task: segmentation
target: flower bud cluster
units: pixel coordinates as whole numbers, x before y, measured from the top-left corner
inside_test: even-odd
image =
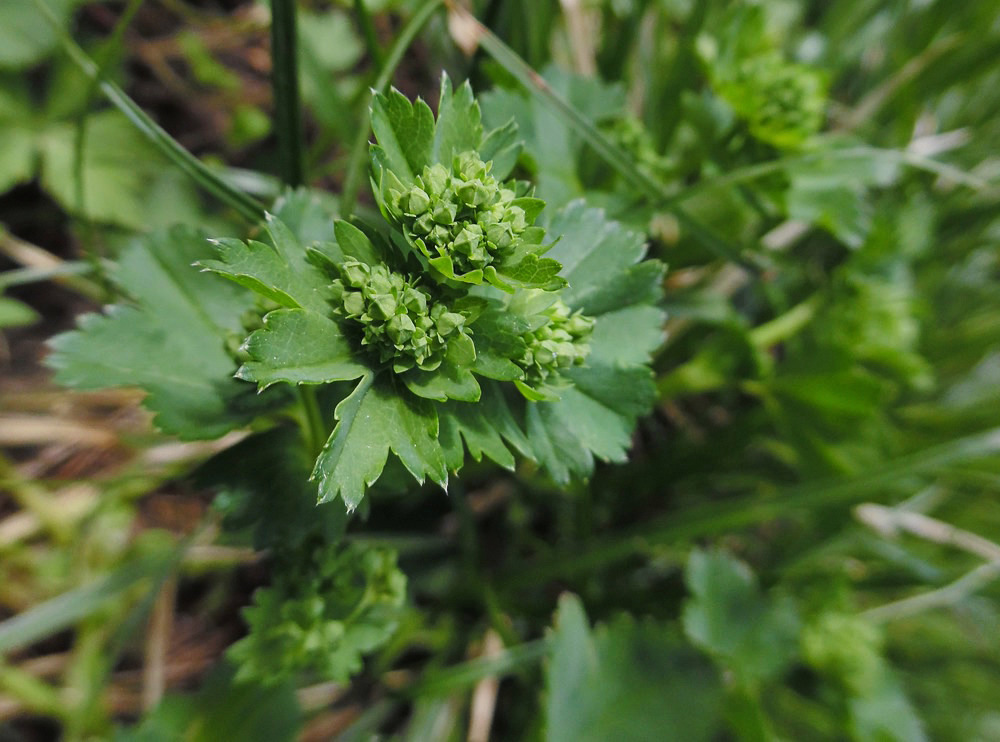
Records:
[[[382,265],[370,266],[361,262],[348,260],[340,266],[341,278],[333,282],[334,299],[338,314],[356,321],[364,328],[361,344],[377,352],[381,363],[392,361],[394,370],[399,374],[414,367],[427,371],[437,369],[444,359],[450,342],[464,336],[466,343],[470,343],[465,314],[450,311],[445,304],[434,301],[429,293],[415,286],[412,281]]]
[[[530,385],[547,382],[560,371],[583,364],[590,351],[589,341],[593,332],[594,320],[578,311],[572,312],[562,300],[558,300],[545,313],[549,320],[536,330],[526,333],[522,337],[526,344],[525,350],[518,362],[525,371],[525,381]]]
[[[767,53],[748,58],[738,65],[732,78],[720,85],[720,93],[747,122],[752,134],[762,140],[779,147],[796,147],[822,128],[826,102],[824,81],[817,71],[803,65],[788,62],[779,53]]]
[[[490,173],[491,163],[484,163],[475,152],[470,151],[454,156],[450,172],[442,163],[426,166],[412,187],[396,196],[395,206],[402,215],[402,223],[412,238],[419,243],[429,257],[449,256],[456,274],[461,275],[485,267],[513,250],[519,237],[529,225],[524,209],[513,203],[516,197],[514,191],[500,183]]]

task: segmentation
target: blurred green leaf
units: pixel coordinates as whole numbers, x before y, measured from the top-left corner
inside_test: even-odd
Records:
[[[0,67],[23,68],[39,62],[55,48],[58,42],[58,35],[39,16],[38,10],[33,0],[0,0]],[[76,0],[48,0],[56,21],[63,27],[68,26]]]
[[[113,738],[114,742],[172,742],[183,739],[187,742],[211,742],[227,739],[249,742],[292,742],[298,738],[303,724],[302,714],[293,687],[289,684],[262,686],[234,682],[232,670],[223,664],[209,675],[195,695],[169,695],[135,727],[117,730]]]
[[[625,741],[647,740],[651,737],[691,741],[709,740],[718,732],[721,689],[717,675],[707,663],[685,646],[676,633],[651,621],[638,621],[624,615],[591,631],[579,598],[565,594],[560,600],[551,642],[551,654],[546,673],[545,740],[581,742],[613,739]]]
[[[774,677],[786,668],[796,655],[799,621],[794,607],[788,599],[768,600],[760,591],[755,577],[747,565],[718,550],[706,551],[695,549],[690,556],[684,578],[692,594],[685,606],[683,616],[684,631],[692,642],[709,653],[751,687]]]

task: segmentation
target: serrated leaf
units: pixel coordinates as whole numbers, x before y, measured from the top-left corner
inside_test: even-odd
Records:
[[[433,113],[424,101],[418,99],[413,103],[396,89],[392,89],[388,94],[375,94],[372,105],[371,122],[378,144],[380,164],[408,184],[431,160],[435,134],[435,123]]]
[[[524,143],[520,138],[516,122],[511,119],[505,124],[494,129],[485,135],[479,147],[480,155],[485,162],[492,162],[491,174],[499,180],[503,180],[508,177],[516,164]]]
[[[342,220],[337,220],[334,224],[334,228],[337,244],[344,256],[365,263],[370,266],[374,266],[384,262],[372,242],[360,229]]]
[[[592,472],[595,457],[605,461],[621,462],[626,459],[635,420],[625,416],[579,389],[571,387],[562,391],[559,400],[528,403],[526,415],[528,436],[537,461],[545,467],[557,482],[565,484],[573,477],[586,477]],[[612,396],[617,393],[617,389],[607,393]]]
[[[306,249],[285,224],[272,215],[268,215],[267,230],[273,245],[251,240],[247,243],[232,239],[214,240],[219,260],[201,260],[197,264],[205,270],[215,272],[284,306],[291,308],[302,307],[323,315],[329,308],[330,280],[323,272],[309,261]]]
[[[597,316],[590,342],[591,350],[588,362],[610,365],[630,366],[649,363],[652,353],[664,342],[666,313],[657,307],[649,304],[637,304]]]
[[[480,401],[476,404],[452,403],[439,407],[440,440],[449,470],[456,471],[463,465],[465,447],[476,461],[481,461],[483,454],[505,468],[513,470],[515,464],[511,448],[527,456],[531,455],[530,446],[520,426],[515,419],[501,388],[495,384],[484,384]]]
[[[442,451],[437,441],[438,421],[434,406],[428,401],[411,395],[397,385],[389,374],[375,376],[369,373],[336,408],[337,425],[317,459],[312,477],[319,480],[319,502],[326,502],[340,496],[351,511],[360,503],[368,486],[374,483],[382,473],[390,449],[419,483],[429,478],[443,487],[447,482],[447,472]]]
[[[350,342],[342,333],[337,323],[327,317],[301,309],[283,309],[270,312],[264,319],[264,326],[250,335],[244,346],[251,359],[243,364],[237,372],[237,378],[255,382],[263,389],[276,382],[303,383],[317,384],[356,379],[371,371],[367,366],[357,361]]]
[[[565,594],[560,600],[551,642],[552,649],[546,673],[545,738],[548,742],[582,742],[612,740],[643,742],[652,739],[696,741],[712,739],[719,731],[722,691],[718,676],[706,661],[689,649],[673,630],[650,621],[638,622],[625,615],[591,632],[580,600]]]
[[[556,290],[564,286],[566,282],[560,275],[562,267],[560,263],[550,258],[540,256],[534,253],[529,253],[518,263],[511,265],[503,263],[491,274],[497,278],[490,280],[492,266],[488,266],[485,273],[488,281],[499,288],[507,290],[508,285],[520,288],[540,288],[550,291]]]
[[[720,551],[694,550],[691,555],[684,578],[693,596],[686,603],[683,614],[684,630],[691,641],[714,656],[751,686],[779,673],[796,656],[799,622],[794,607],[786,601],[770,600],[761,594],[754,575],[747,565]]]
[[[149,392],[144,404],[156,413],[155,422],[162,429],[186,439],[214,438],[247,423],[282,397],[254,395],[253,386],[232,378],[237,364],[225,347],[232,334],[241,331],[241,316],[255,303],[252,295],[239,287],[191,268],[191,263],[206,255],[210,248],[204,236],[188,228],[178,227],[134,241],[122,255],[115,279],[129,292],[136,295],[137,306],[110,306],[104,314],[89,314],[80,319],[77,330],[55,337],[47,364],[55,370],[57,382],[76,389],[95,389],[136,386]]]
[[[602,209],[589,208],[583,200],[575,200],[554,215],[549,231],[550,237],[555,243],[548,255],[563,265],[562,275],[569,284],[561,297],[568,305],[592,315],[634,303],[649,300],[651,292],[647,286],[635,296],[624,287],[618,289],[619,282],[628,275],[628,269],[642,259],[646,251],[643,236],[606,217]],[[617,294],[621,303],[608,302],[608,294]],[[631,289],[635,279],[624,282]],[[649,281],[653,276],[642,274]]]
[[[443,402],[451,399],[474,403],[480,399],[481,389],[471,371],[467,368],[448,362],[431,373],[415,369],[404,374],[402,378],[408,389],[414,394],[424,398]]]
[[[642,236],[605,217],[603,211],[586,207],[582,201],[575,201],[559,212],[552,221],[552,233],[557,241],[549,253],[563,265],[562,274],[570,283],[559,295],[572,309],[580,309],[596,318],[586,365],[568,370],[565,375],[576,387],[557,391],[559,400],[528,403],[526,416],[528,436],[538,460],[558,482],[566,482],[572,477],[587,477],[593,469],[594,459],[619,462],[625,459],[637,418],[649,410],[657,397],[648,365],[652,353],[663,341],[664,312],[650,303],[660,298],[663,267],[658,261],[639,262],[646,253]],[[527,390],[529,398],[553,396],[540,389],[534,395]]]
[[[453,156],[471,150],[477,150],[481,141],[483,131],[479,106],[473,95],[471,86],[467,80],[454,91],[447,74],[442,74],[439,103],[430,162],[450,164]]]
[[[333,195],[325,191],[305,188],[285,191],[274,203],[273,210],[275,218],[285,224],[299,239],[303,245],[311,245],[318,242],[328,242],[334,240],[334,228],[335,220],[339,213],[339,202]]]

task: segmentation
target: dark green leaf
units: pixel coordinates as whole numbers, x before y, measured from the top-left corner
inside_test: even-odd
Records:
[[[292,308],[301,307],[324,315],[329,311],[330,279],[308,260],[305,247],[283,222],[269,214],[267,218],[267,229],[272,241],[272,246],[256,241],[243,242],[232,239],[214,240],[220,260],[202,260],[197,263],[204,269],[218,273],[286,307]]]
[[[291,742],[298,739],[303,722],[294,687],[288,684],[267,687],[234,682],[232,668],[223,665],[209,675],[200,691],[193,696],[169,695],[136,727],[118,731],[113,738],[114,742],[173,742],[180,739],[189,742],[212,742],[223,739],[238,739],[247,742]]]
[[[481,400],[476,404],[452,403],[439,408],[440,440],[449,469],[457,472],[464,462],[463,439],[465,447],[476,461],[480,461],[484,455],[503,467],[513,470],[515,462],[510,447],[527,456],[531,456],[530,446],[520,426],[514,417],[500,386],[496,384],[485,384],[483,388]]]
[[[238,378],[257,383],[262,389],[277,382],[318,384],[359,378],[369,371],[368,367],[357,361],[351,343],[342,333],[336,322],[324,316],[303,309],[285,309],[274,311],[265,316],[263,328],[251,334],[244,346],[251,359],[243,364],[237,372]]]
[[[480,398],[481,389],[470,369],[447,361],[435,371],[429,372],[414,369],[404,374],[402,378],[408,389],[416,395],[425,398],[444,402],[450,399],[476,403]]]
[[[439,162],[449,165],[454,155],[479,148],[483,131],[480,119],[480,108],[474,98],[470,84],[466,81],[453,92],[451,83],[447,75],[442,74],[438,114],[430,160],[431,163]]]
[[[137,294],[137,306],[111,306],[104,313],[83,316],[78,330],[60,335],[52,341],[53,352],[46,362],[56,370],[56,381],[79,390],[134,386],[147,390],[146,406],[156,413],[155,421],[162,429],[186,439],[213,438],[247,423],[280,398],[253,395],[253,386],[232,378],[237,366],[226,345],[236,335],[242,335],[242,315],[255,304],[252,295],[237,286],[191,268],[191,264],[211,250],[204,236],[189,229],[179,227],[135,241],[123,254],[116,278],[125,290]]]
[[[438,421],[434,406],[428,401],[413,396],[395,384],[393,378],[387,374],[376,376],[369,374],[336,408],[337,425],[316,461],[312,477],[319,480],[319,502],[325,502],[340,496],[351,511],[361,502],[367,488],[380,477],[390,450],[398,457],[410,473],[421,483],[428,477],[443,487],[447,484],[447,472],[442,451],[437,441]]]
[[[685,607],[683,617],[685,632],[692,641],[714,656],[749,686],[775,676],[797,655],[799,621],[793,605],[786,601],[766,599],[760,592],[755,577],[747,565],[720,551],[695,550],[690,557],[686,573],[686,582],[693,595]]]
[[[435,133],[434,116],[427,104],[419,99],[413,103],[397,90],[393,89],[387,94],[376,94],[373,99],[371,116],[372,128],[379,144],[380,158],[387,169],[395,173],[398,178],[408,183],[413,181],[415,175],[420,173],[425,165],[431,164]]]

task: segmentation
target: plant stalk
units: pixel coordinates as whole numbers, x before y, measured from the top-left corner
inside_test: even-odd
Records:
[[[298,73],[296,10],[295,0],[272,0],[271,44],[274,115],[282,179],[289,186],[296,188],[304,183],[302,128]]]

